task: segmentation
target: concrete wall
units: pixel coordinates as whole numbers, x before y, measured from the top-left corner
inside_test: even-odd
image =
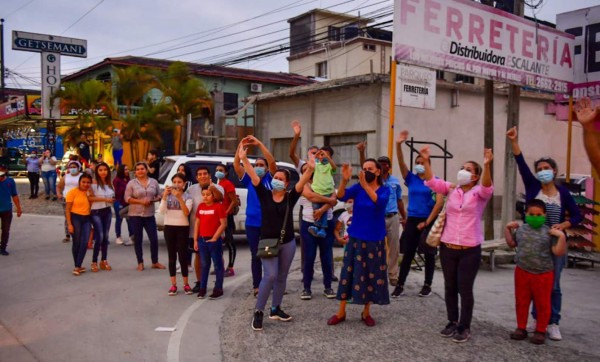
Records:
[[[308,146],[312,144],[322,144],[324,135],[363,132],[368,132],[367,157],[375,157],[387,154],[389,103],[389,84],[371,84],[339,90],[327,91],[281,99],[262,101],[258,103],[258,135],[267,145],[272,138],[292,138],[290,121],[297,118],[303,125],[303,136],[301,142],[301,155],[305,154]],[[459,107],[451,107],[451,90],[437,88],[436,110],[430,111],[396,106],[395,138],[402,129],[407,129],[416,141],[427,141],[442,144],[447,139],[449,152],[455,156],[448,161],[448,180],[453,181],[456,177],[456,173],[464,162],[471,159],[481,163],[483,156],[483,94],[461,91],[458,98]],[[522,98],[520,105],[520,143],[528,164],[532,165],[534,160],[543,156],[551,156],[557,160],[560,173],[565,172],[566,164],[567,126],[565,122],[555,121],[554,116],[544,115],[544,105],[546,101]],[[494,149],[494,169],[495,195],[503,195],[503,179],[507,96],[495,95],[494,130],[495,134]],[[591,169],[581,142],[581,128],[573,127],[572,173],[590,174]],[[442,160],[433,160],[434,173],[443,176]],[[518,191],[523,192],[523,184],[518,177]],[[405,159],[408,163],[408,148],[404,147]],[[399,176],[399,168],[395,166],[392,173]],[[441,154],[434,150],[431,154]]]

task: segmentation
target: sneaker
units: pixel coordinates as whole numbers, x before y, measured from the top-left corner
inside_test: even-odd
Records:
[[[453,322],[449,322],[446,326],[442,331],[440,331],[441,336],[445,338],[453,337],[457,330],[457,324]]]
[[[131,239],[127,241],[124,241],[123,244],[125,246],[132,246],[133,244],[132,240]]]
[[[332,299],[336,297],[336,294],[332,288],[328,288],[324,290],[324,296],[328,299]]]
[[[193,294],[192,288],[188,285],[185,285],[183,290],[186,295],[190,295]]]
[[[403,293],[404,289],[405,288],[401,285],[397,285],[391,295],[393,298],[397,298],[398,297]]]
[[[251,326],[254,331],[262,331],[263,329],[263,319],[264,313],[261,311],[256,310],[258,311],[255,311]]]
[[[274,311],[272,308],[269,317],[269,319],[284,321],[289,321],[293,318],[292,317],[284,312],[278,305]]]
[[[177,293],[177,286],[173,285],[172,285],[169,290],[168,293],[169,296],[175,296]]]
[[[332,274],[332,282],[339,282],[339,281],[338,277],[334,274],[333,276]]]
[[[544,333],[538,332],[536,331],[529,339],[529,341],[533,344],[540,345],[545,343],[545,339],[546,337]]]
[[[315,226],[310,226],[309,228],[308,226],[308,231],[312,236],[317,237],[318,237],[319,228],[318,228]]]
[[[117,245],[123,245],[124,243],[121,237],[117,237],[115,242],[116,242]]]
[[[62,241],[63,243],[67,243],[70,242],[70,236],[67,235]]]
[[[430,295],[431,295],[431,287],[428,285],[424,285],[418,295],[420,296],[418,297],[426,297]]]
[[[206,295],[206,289],[204,288],[199,288],[199,293],[198,291],[197,298],[200,299],[205,299]]]
[[[56,201],[57,199],[57,198],[55,195],[53,198],[52,196],[52,201]]]
[[[554,341],[558,341],[562,340],[562,338],[558,324],[549,324],[547,328],[547,330],[548,338]]]
[[[514,340],[523,340],[527,338],[528,334],[526,330],[524,329],[517,328],[514,332],[510,333],[510,338]]]
[[[200,284],[199,282],[195,282],[195,286],[192,290],[193,293],[199,293],[200,289]]]
[[[45,200],[49,200],[50,198],[50,196],[46,196],[45,199]]]
[[[227,268],[224,273],[224,277],[230,277],[235,276],[235,273],[233,268],[231,267],[232,268]]]
[[[223,289],[213,289],[213,291],[211,295],[209,295],[209,299],[212,300],[216,300],[222,298],[224,294]]]
[[[8,256],[10,253],[4,249],[2,249],[1,251],[0,249],[0,254],[6,256]]]
[[[301,300],[311,300],[312,298],[312,292],[310,290],[306,289],[304,289],[301,294],[301,297],[300,295]]]
[[[536,331],[537,325],[537,320],[534,318],[530,318],[528,324],[526,328],[526,331],[530,333],[534,333]]]
[[[467,342],[470,338],[470,328],[458,327],[452,339],[452,341],[458,343],[462,343]]]
[[[325,230],[326,229],[320,229],[317,233],[316,237],[321,238],[326,238],[327,234]]]

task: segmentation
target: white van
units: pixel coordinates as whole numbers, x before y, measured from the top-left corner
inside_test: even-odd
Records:
[[[239,180],[233,166],[234,155],[229,155],[211,154],[195,153],[195,154],[168,156],[164,158],[164,162],[161,166],[158,181],[162,191],[166,185],[172,185],[172,179],[180,165],[185,164],[191,172],[190,182],[197,183],[195,175],[198,168],[202,166],[209,168],[210,175],[214,175],[217,165],[222,164],[226,165],[228,170],[228,179],[236,186],[236,193],[241,203],[239,212],[234,217],[236,233],[245,233],[246,208],[247,196],[247,189]],[[291,175],[290,185],[294,186],[299,179],[299,175],[295,168],[291,163],[283,162],[277,162],[277,167],[289,170]],[[295,230],[299,230],[299,202],[294,206],[294,226]],[[157,211],[155,215],[159,230],[162,230],[164,223],[164,217]],[[250,161],[252,164],[257,157],[249,156]],[[213,183],[217,179],[213,176]],[[158,210],[158,205],[156,205],[156,210]]]

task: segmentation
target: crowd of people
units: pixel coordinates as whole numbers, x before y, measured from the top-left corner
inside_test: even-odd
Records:
[[[346,303],[364,305],[360,318],[369,328],[376,325],[370,305],[385,305],[402,294],[415,254],[423,255],[426,270],[419,297],[430,296],[438,251],[443,275],[447,321],[439,334],[457,343],[467,342],[471,336],[471,325],[475,300],[473,290],[481,259],[481,247],[484,239],[481,221],[484,209],[495,192],[490,169],[493,156],[491,148],[483,150],[481,161],[469,160],[463,163],[455,178],[445,181],[433,174],[428,146],[419,150],[412,169],[407,166],[402,148],[409,136],[408,130],[401,131],[396,141],[396,151],[401,179],[392,175],[392,161],[386,156],[366,158],[366,141],[356,145],[361,167],[356,176],[348,163],[337,166],[332,147],[310,146],[304,160],[295,152],[301,135],[301,124],[294,120],[290,157],[301,177],[293,186],[289,170],[277,167],[273,155],[261,141],[252,136],[245,137],[238,145],[233,164],[235,175],[247,188],[245,230],[251,253],[252,288],[256,301],[251,324],[253,330],[262,331],[267,300],[271,297],[269,320],[289,321],[293,318],[282,309],[287,279],[296,251],[292,209],[298,201],[302,207],[300,225],[303,284],[301,300],[311,300],[315,261],[318,250],[323,276],[323,296],[339,300],[339,309],[326,323],[333,326],[346,321]],[[128,167],[121,162],[122,137],[116,129],[112,142],[116,171],[115,177],[108,164],[100,160],[91,161],[84,136],[78,146],[80,154],[68,162],[65,173],[56,185],[56,160],[47,149],[40,158],[34,152],[27,160],[32,199],[38,196],[36,174],[43,177],[46,198],[62,199],[65,212],[65,242],[72,242],[73,275],[78,276],[87,271],[83,264],[88,246],[94,244],[90,272],[113,269],[108,260],[109,232],[114,211],[116,244],[134,245],[138,272],[145,270],[143,245],[144,231],[150,242],[151,269],[167,269],[159,260],[158,234],[155,216],[155,203],[159,202],[159,213],[164,214],[164,237],[167,245],[171,296],[178,294],[177,272],[182,273],[184,294],[196,294],[198,298],[220,299],[224,294],[223,278],[235,275],[236,246],[233,242],[233,218],[239,209],[239,201],[225,165],[218,165],[213,176],[207,167],[199,167],[194,174],[186,165],[180,165],[169,186],[161,190],[157,181],[160,165],[156,151],[150,151],[146,161],[136,163],[133,170],[135,177],[130,179]],[[515,297],[517,327],[509,338],[543,344],[546,338],[560,340],[561,299],[560,276],[566,262],[565,230],[579,224],[583,218],[567,188],[554,183],[559,168],[553,159],[547,157],[535,160],[533,173],[526,163],[518,141],[518,129],[512,128],[507,133],[525,190],[526,206],[524,222],[509,222],[504,229],[507,245],[516,248]],[[22,212],[14,181],[8,177],[6,167],[0,165],[0,216],[2,223],[0,254],[6,256],[13,202],[19,217]],[[438,248],[429,245],[426,240],[439,214],[444,213],[445,221]],[[334,240],[344,246],[342,267],[336,277],[333,259]],[[215,282],[212,292],[207,294],[211,265],[214,264]],[[251,162],[247,152],[251,147],[263,154]],[[408,208],[403,203],[401,181],[408,188]],[[332,208],[343,202],[344,210],[336,219]],[[189,282],[190,269],[195,272],[196,284],[193,289]],[[125,219],[130,240],[122,236],[122,224]],[[334,179],[335,172],[340,172],[341,180],[337,186]],[[224,258],[224,245],[228,252],[228,263]],[[337,280],[337,292],[332,284]]]

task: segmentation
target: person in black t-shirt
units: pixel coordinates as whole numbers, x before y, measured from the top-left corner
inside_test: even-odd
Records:
[[[149,166],[148,173],[148,177],[158,180],[159,176],[160,165],[160,161],[157,157],[157,151],[155,150],[150,150],[147,155],[147,162]]]
[[[271,183],[272,190],[268,190],[262,183],[247,157],[246,147],[252,143],[246,143],[242,140],[238,148],[238,153],[247,174],[250,178],[260,201],[262,216],[262,223],[260,233],[260,239],[273,238],[279,238],[282,228],[288,203],[289,207],[286,224],[284,228],[285,234],[282,242],[279,246],[279,253],[277,257],[262,259],[264,274],[258,292],[256,306],[252,323],[252,329],[256,331],[262,330],[263,311],[270,293],[273,289],[272,304],[269,319],[288,321],[293,319],[280,308],[286,286],[287,277],[295,252],[296,246],[293,225],[293,207],[298,200],[305,185],[312,175],[314,170],[314,159],[309,160],[307,168],[294,188],[287,192],[290,176],[289,170],[279,169],[273,174],[273,179]]]
[[[79,156],[81,163],[86,166],[84,167],[89,167],[89,162],[91,157],[90,146],[90,145],[87,140],[87,135],[83,134],[82,133],[80,142],[76,145],[79,151]]]

